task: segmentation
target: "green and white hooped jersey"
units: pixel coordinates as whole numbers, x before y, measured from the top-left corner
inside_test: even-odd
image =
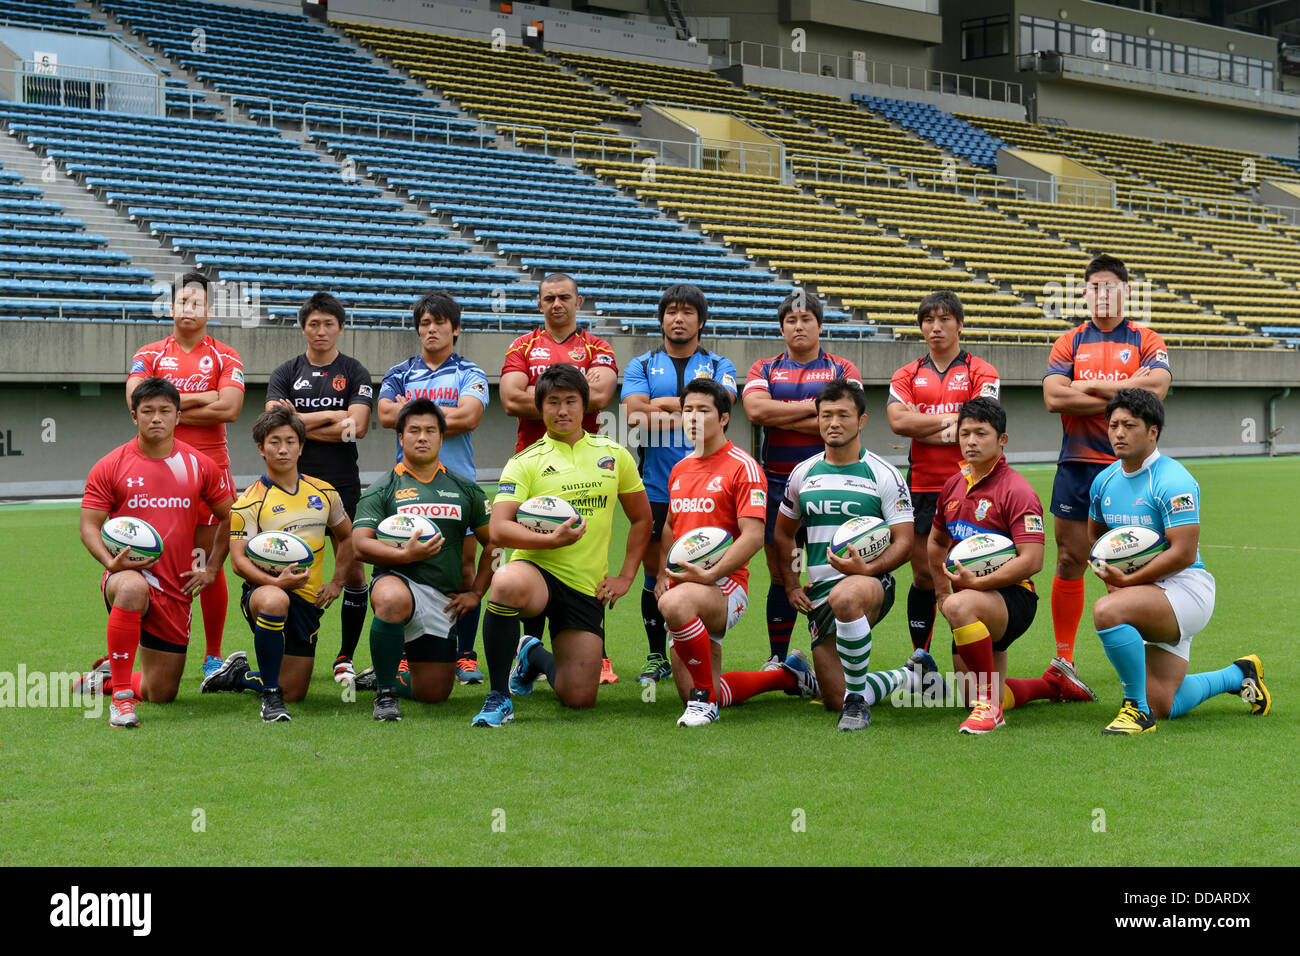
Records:
[[[826,553],[835,532],[843,523],[854,517],[873,516],[881,518],[889,525],[911,524],[914,519],[908,488],[900,472],[881,457],[864,449],[858,461],[845,467],[828,464],[823,452],[799,464],[791,474],[780,509],[785,516],[802,521],[807,533],[807,564],[810,598],[815,608],[824,603],[832,587],[844,576],[830,565]]]

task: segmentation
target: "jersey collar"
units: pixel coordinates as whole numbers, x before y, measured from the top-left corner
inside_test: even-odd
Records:
[[[269,488],[278,488],[282,491],[292,496],[297,494],[300,487],[302,478],[301,473],[299,473],[297,482],[292,490],[282,486],[270,479],[269,474],[265,473],[261,476],[261,481]]]
[[[958,365],[969,365],[969,353],[964,349],[958,351],[958,353],[943,372],[939,370],[933,361],[932,357],[928,352],[923,356],[918,370],[928,365],[932,369],[938,374],[942,376],[947,374],[951,369]]]
[[[438,476],[446,471],[445,465],[440,461],[434,473],[427,481],[420,478],[409,469],[404,462],[397,463],[394,467],[394,472],[400,476],[405,476],[424,484],[432,483]]]
[[[581,437],[571,446],[565,442],[555,438],[550,434],[548,430],[543,433],[542,439],[552,446],[558,448],[568,450],[572,447],[573,451],[585,443],[592,437],[592,433],[588,432],[584,429]]]
[[[817,356],[813,359],[806,363],[799,362],[793,359],[789,353],[788,349],[783,352],[781,357],[794,364],[806,367],[817,361],[824,359],[826,355],[824,348],[819,346],[819,350]]]
[[[1160,451],[1157,447],[1151,453],[1142,463],[1138,470],[1134,472],[1128,472],[1123,469],[1123,463],[1120,461],[1120,473],[1126,477],[1133,478],[1138,476],[1150,469],[1161,455]]]
[[[968,492],[978,485],[986,481],[1004,468],[1009,467],[1004,453],[986,475],[975,480],[972,466],[968,464],[962,469],[962,473],[966,481]]]

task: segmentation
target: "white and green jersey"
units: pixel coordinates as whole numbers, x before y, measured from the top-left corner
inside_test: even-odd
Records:
[[[879,456],[863,449],[858,461],[844,467],[827,463],[824,452],[797,464],[790,476],[779,510],[788,517],[801,521],[806,528],[807,540],[809,595],[815,608],[824,603],[832,587],[844,576],[830,565],[826,553],[835,532],[842,524],[854,517],[876,516],[892,526],[913,523],[913,511],[907,485],[899,471]]]

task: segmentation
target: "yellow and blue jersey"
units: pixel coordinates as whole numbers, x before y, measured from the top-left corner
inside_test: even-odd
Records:
[[[245,541],[262,532],[281,531],[291,533],[306,542],[313,551],[313,560],[308,581],[293,592],[309,602],[314,603],[322,586],[323,566],[323,552],[328,529],[348,519],[339,494],[329,483],[300,474],[296,489],[281,488],[264,475],[249,486],[234,505],[231,515],[231,538]]]

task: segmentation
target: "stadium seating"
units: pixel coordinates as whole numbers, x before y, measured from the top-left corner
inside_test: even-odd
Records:
[[[104,25],[91,17],[71,0],[0,0],[0,23],[15,26],[64,30],[103,31]]]
[[[949,150],[956,156],[963,157],[973,164],[992,170],[996,168],[996,152],[1003,144],[1000,139],[938,107],[931,104],[865,94],[853,94],[852,101]]]

